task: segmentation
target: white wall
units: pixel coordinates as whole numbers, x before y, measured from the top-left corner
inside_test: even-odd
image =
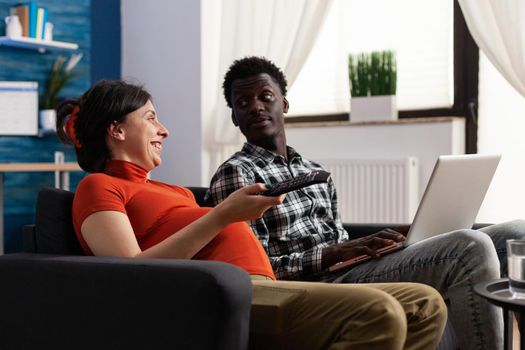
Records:
[[[448,154],[463,154],[465,150],[465,127],[464,120],[459,118],[439,118],[435,119],[426,119],[430,122],[407,122],[392,124],[351,125],[328,127],[287,127],[287,142],[305,157],[313,160],[332,159],[372,159],[401,158],[409,156],[417,157],[419,163],[419,197],[423,194],[438,156]]]
[[[171,133],[164,145],[162,166],[152,172],[152,177],[159,180],[183,185],[200,185],[202,169],[201,134],[201,43],[201,25],[200,0],[157,0],[153,1],[133,0],[121,0],[122,20],[122,78],[142,83],[152,95],[160,119]]]

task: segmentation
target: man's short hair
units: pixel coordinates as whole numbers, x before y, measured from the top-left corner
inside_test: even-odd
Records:
[[[271,61],[263,57],[250,56],[240,59],[234,61],[225,75],[223,85],[223,90],[224,96],[229,107],[232,108],[231,93],[232,95],[232,84],[235,79],[243,79],[251,76],[265,73],[272,77],[279,86],[283,96],[286,96],[287,90],[287,81],[282,71]]]

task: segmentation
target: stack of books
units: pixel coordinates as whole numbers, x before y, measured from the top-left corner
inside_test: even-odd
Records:
[[[22,26],[22,35],[25,37],[40,39],[44,39],[48,37],[45,32],[49,26],[46,26],[48,16],[48,12],[46,8],[38,6],[36,2],[32,1],[28,1],[10,8],[10,15],[17,15]]]

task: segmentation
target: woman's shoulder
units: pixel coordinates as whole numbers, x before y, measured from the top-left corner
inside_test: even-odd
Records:
[[[78,185],[78,188],[83,187],[98,187],[102,186],[103,187],[113,183],[115,178],[103,173],[92,173],[87,175],[81,179]]]
[[[84,177],[79,183],[76,190],[76,195],[80,195],[84,196],[93,197],[110,194],[114,195],[118,195],[119,197],[123,197],[125,193],[129,192],[129,190],[125,185],[121,179],[102,173],[93,173]]]

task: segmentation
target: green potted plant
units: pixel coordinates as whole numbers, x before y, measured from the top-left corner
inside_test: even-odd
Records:
[[[59,94],[62,89],[70,80],[76,76],[74,69],[84,55],[80,54],[72,54],[66,62],[66,58],[61,55],[57,56],[50,71],[49,78],[44,89],[41,99],[41,106],[39,116],[40,126],[42,130],[55,130],[56,114],[56,108],[59,98]]]
[[[357,121],[397,120],[397,115],[396,93],[397,83],[397,68],[395,52],[391,50],[369,52],[368,53],[350,54],[348,58],[348,69],[350,85],[351,103],[351,109],[350,120]]]

